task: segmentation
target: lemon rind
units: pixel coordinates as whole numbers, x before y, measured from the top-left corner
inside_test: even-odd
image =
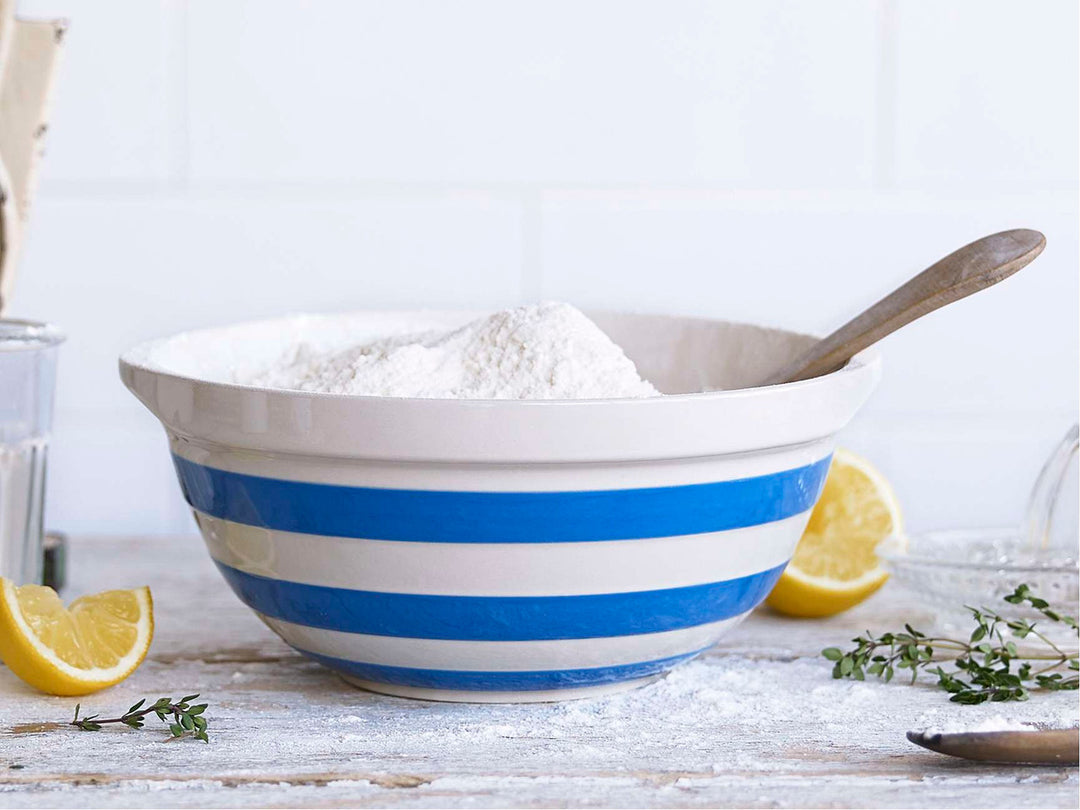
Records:
[[[878,583],[889,576],[888,571],[879,566],[865,572],[856,579],[848,580],[840,580],[807,574],[793,565],[789,565],[784,571],[784,575],[798,581],[801,584],[832,593],[839,594],[860,591],[870,586]]]

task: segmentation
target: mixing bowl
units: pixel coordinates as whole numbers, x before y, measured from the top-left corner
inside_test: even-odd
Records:
[[[463,701],[523,701],[571,698],[642,684],[712,645],[765,598],[792,554],[827,474],[835,435],[866,400],[880,373],[877,355],[864,352],[838,372],[792,384],[743,389],[813,340],[791,332],[729,322],[659,316],[589,313],[667,397],[561,401],[442,400],[314,394],[233,384],[239,371],[273,362],[300,335],[317,348],[377,334],[405,320],[443,327],[467,322],[472,313],[375,313],[286,319],[191,332],[137,346],[120,358],[121,379],[164,425],[184,496],[218,568],[235,593],[290,645],[366,689],[403,696]]]

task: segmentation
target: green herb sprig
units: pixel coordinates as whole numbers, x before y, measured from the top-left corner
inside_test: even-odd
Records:
[[[76,705],[73,719],[70,724],[84,731],[100,731],[105,724],[122,724],[134,729],[142,728],[146,717],[153,714],[168,725],[172,738],[190,737],[209,743],[207,732],[207,721],[203,713],[209,704],[204,703],[191,705],[190,701],[199,698],[198,693],[182,697],[175,704],[171,697],[162,697],[152,704],[144,708],[145,698],[132,705],[124,714],[117,718],[103,719],[97,714],[80,718],[81,703]]]
[[[825,648],[821,654],[833,663],[832,677],[865,680],[867,673],[890,682],[897,670],[909,670],[913,684],[921,671],[937,676],[937,686],[951,694],[950,701],[963,704],[1028,700],[1032,688],[1051,691],[1080,689],[1080,677],[1055,670],[1080,671],[1078,653],[1064,651],[1036,627],[1036,623],[1023,619],[1007,619],[991,609],[966,606],[976,625],[967,640],[928,636],[905,623],[903,632],[889,632],[876,637],[869,632],[852,640],[855,646],[846,652],[836,647]],[[1080,636],[1077,620],[1054,611],[1045,600],[1034,595],[1028,585],[1022,584],[1004,599],[1008,604],[1028,604],[1051,622],[1067,625]],[[1014,638],[1035,640],[1042,651],[1021,652],[1007,634]],[[951,662],[955,670],[947,672],[938,662]]]

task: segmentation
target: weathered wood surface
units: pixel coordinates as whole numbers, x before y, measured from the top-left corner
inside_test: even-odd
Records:
[[[289,650],[234,598],[213,569],[197,538],[175,540],[76,539],[71,550],[71,596],[101,587],[151,584],[156,604],[157,635],[148,660],[127,682],[81,701],[91,711],[119,712],[139,698],[198,691],[209,701],[211,743],[162,742],[166,735],[153,728],[88,733],[65,727],[44,731],[35,724],[69,719],[75,700],[37,695],[0,667],[0,807],[287,806],[497,807],[502,806],[658,806],[1077,807],[1077,769],[987,766],[947,759],[918,748],[903,739],[906,729],[1006,714],[1017,718],[1076,718],[1077,695],[1038,696],[1023,706],[956,707],[930,688],[832,681],[819,649],[902,617],[930,624],[933,611],[912,607],[909,595],[892,588],[841,618],[799,623],[761,610],[709,655],[640,690],[600,699],[547,705],[491,706],[422,703],[357,691]]]

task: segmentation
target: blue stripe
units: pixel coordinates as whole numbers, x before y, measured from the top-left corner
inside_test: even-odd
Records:
[[[386,489],[342,486],[275,479],[231,472],[200,465],[174,455],[174,461],[185,497],[193,508],[218,518],[270,529],[318,535],[402,541],[451,542],[560,542],[614,540],[685,535],[747,527],[787,518],[810,509],[817,499],[829,467],[829,457],[807,466],[756,477],[694,485],[614,490],[555,492],[469,492]]]
[[[239,598],[259,613],[296,624],[346,632],[398,637],[482,641],[520,641],[589,638],[653,633],[689,627],[738,616],[752,609],[764,599],[782,573],[784,566],[732,580],[670,589],[589,595],[508,597],[504,596],[457,596],[374,592],[305,584],[254,575],[217,562],[219,568]]]
[[[298,650],[305,655],[339,672],[368,681],[405,686],[437,689],[479,691],[520,691],[564,689],[599,685],[636,679],[658,674],[703,652],[705,648],[692,652],[657,660],[623,665],[576,669],[541,671],[472,671],[440,670],[390,666],[351,661]]]

